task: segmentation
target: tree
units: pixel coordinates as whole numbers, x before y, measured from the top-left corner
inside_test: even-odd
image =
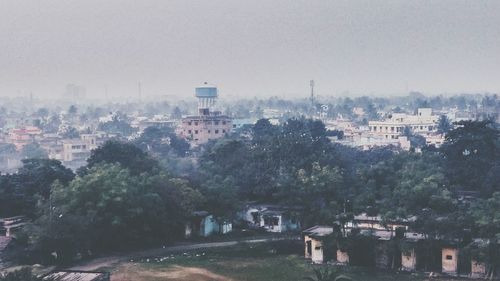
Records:
[[[452,131],[453,127],[450,121],[447,117],[446,115],[440,115],[439,119],[438,120],[437,132],[441,134],[447,134],[451,129]]]
[[[352,281],[352,278],[349,277],[345,275],[340,274],[340,273],[336,268],[335,270],[328,267],[326,267],[322,269],[318,268],[319,269],[313,269],[315,276],[315,278],[311,277],[305,277],[302,279],[309,281]]]
[[[20,269],[10,272],[4,274],[0,273],[0,281],[42,281],[42,278],[37,277],[34,273],[33,275],[31,268],[27,267],[23,267],[25,268]]]
[[[31,143],[24,145],[20,153],[22,158],[26,159],[33,158],[48,158],[48,155],[46,151],[37,143]]]
[[[76,115],[78,110],[76,106],[75,105],[71,105],[68,110],[68,114],[72,116]]]
[[[107,141],[105,144],[92,151],[91,155],[87,161],[87,166],[82,170],[93,168],[96,164],[104,162],[112,164],[117,163],[123,167],[129,169],[132,174],[139,174],[145,172],[151,172],[158,168],[158,162],[152,158],[147,153],[130,143],[125,143],[117,141]]]
[[[457,123],[458,127],[448,132],[445,142],[441,148],[442,153],[445,159],[446,173],[455,189],[462,190],[471,190],[482,191],[484,195],[490,195],[492,190],[498,190],[498,184],[495,186],[484,186],[483,181],[487,176],[488,172],[495,166],[500,156],[500,152],[498,144],[499,130],[495,128],[491,121],[462,121]]]
[[[163,174],[152,175],[145,173],[137,176],[119,165],[103,163],[92,167],[85,176],[77,177],[66,186],[59,183],[54,184],[50,200],[46,200],[40,207],[41,217],[36,220],[30,231],[32,250],[42,256],[45,262],[68,262],[78,255],[88,256],[93,253],[121,249],[128,249],[140,246],[163,243],[182,236],[185,218],[191,213],[202,199],[201,195],[190,187],[186,181]],[[51,253],[55,253],[56,257],[54,261]]]
[[[173,129],[166,127],[161,128],[155,127],[147,127],[140,136],[133,143],[144,151],[149,152],[160,157],[166,157],[172,152],[181,157],[185,157],[189,150],[190,146],[188,142],[181,138],[177,137]]]
[[[57,160],[43,159],[25,159],[22,166],[16,174],[0,176],[0,216],[26,215],[32,217],[35,215],[35,207],[40,199],[48,199],[50,192],[51,185],[56,181],[66,184],[74,178],[74,174],[71,170],[66,168]]]
[[[98,130],[101,130],[110,133],[115,134],[119,134],[125,136],[129,136],[137,131],[135,128],[131,127],[127,120],[126,116],[124,116],[120,114],[117,114],[112,117],[112,120],[104,123],[99,123],[98,128]]]

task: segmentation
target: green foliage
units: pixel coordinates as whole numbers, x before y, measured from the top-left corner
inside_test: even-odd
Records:
[[[35,158],[48,158],[48,155],[46,151],[37,143],[29,143],[24,146],[21,150],[20,154],[22,158],[26,159]]]
[[[437,131],[438,133],[442,134],[446,134],[451,130],[453,129],[453,126],[450,121],[447,117],[446,115],[440,115],[438,122]]]
[[[42,281],[42,278],[40,278],[33,274],[31,268],[27,267],[17,270],[4,274],[0,274],[0,281]]]
[[[91,155],[87,161],[88,163],[82,172],[93,167],[98,164],[103,162],[112,164],[117,163],[123,167],[129,169],[132,174],[138,174],[146,172],[151,172],[158,168],[158,162],[152,158],[145,152],[144,152],[133,144],[116,141],[107,141],[105,144],[92,151]]]
[[[43,254],[45,262],[53,260],[49,253],[55,253],[55,262],[68,262],[77,255],[85,256],[95,252],[114,250],[170,241],[181,236],[183,228],[184,218],[193,211],[202,198],[198,192],[189,187],[186,181],[163,174],[152,175],[146,174],[135,176],[130,172],[119,165],[102,163],[91,168],[85,176],[76,178],[66,186],[55,184],[52,190],[52,196],[40,206],[41,215],[30,230],[34,251]]]
[[[104,131],[108,133],[117,134],[118,134],[122,136],[129,136],[137,131],[135,128],[131,127],[126,117],[119,114],[115,115],[117,116],[113,116],[112,120],[104,123],[100,123],[98,126],[98,130]]]
[[[473,190],[480,191],[487,196],[496,191],[500,191],[500,185],[496,181],[486,185],[482,183],[488,183],[488,179],[495,176],[495,173],[488,173],[497,166],[500,158],[499,139],[500,131],[494,127],[491,121],[462,121],[457,124],[457,128],[449,132],[446,136],[446,140],[442,147],[442,152],[446,162],[446,174],[454,188],[458,190]]]
[[[144,151],[151,153],[155,155],[160,158],[164,157],[168,157],[172,151],[176,156],[182,157],[186,156],[190,146],[188,142],[182,138],[177,137],[173,129],[166,127],[162,128],[154,127],[147,127],[144,131],[139,138],[134,141],[134,144],[140,148]]]
[[[27,159],[23,161],[23,165],[16,174],[4,175],[0,175],[0,216],[26,215],[31,216],[35,216],[35,209],[37,202],[41,199],[49,197],[51,185],[56,181],[66,184],[74,178],[74,174],[71,170],[66,168],[57,160],[45,159]]]
[[[333,269],[329,267],[324,267],[323,269],[319,268],[316,268],[312,271],[314,271],[315,277],[304,277],[303,280],[314,281],[352,281],[352,278],[349,277],[345,275],[339,273],[338,269]]]

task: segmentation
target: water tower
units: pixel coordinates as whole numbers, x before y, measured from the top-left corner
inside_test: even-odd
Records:
[[[198,110],[200,115],[209,115],[211,110],[213,110],[214,105],[215,105],[218,94],[217,87],[213,85],[209,85],[206,81],[202,86],[197,87],[195,90],[195,95],[198,99]]]

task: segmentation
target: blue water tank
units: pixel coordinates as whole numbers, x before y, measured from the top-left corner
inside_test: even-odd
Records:
[[[210,85],[206,83],[205,84],[195,89],[195,96],[199,98],[216,98],[218,94],[216,86]]]

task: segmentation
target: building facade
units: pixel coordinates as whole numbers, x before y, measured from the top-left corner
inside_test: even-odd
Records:
[[[221,138],[229,134],[232,129],[232,118],[221,113],[214,108],[218,96],[217,87],[206,84],[196,88],[195,95],[198,99],[198,114],[183,117],[181,123],[180,134],[194,145],[198,145],[206,143],[211,140]]]

